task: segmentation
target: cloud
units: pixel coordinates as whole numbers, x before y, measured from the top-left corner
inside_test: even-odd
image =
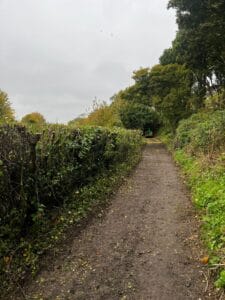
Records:
[[[95,97],[103,100],[107,100],[118,91],[131,83],[132,71],[142,66],[150,66],[156,64],[163,50],[169,46],[175,34],[176,29],[174,12],[166,11],[167,0],[122,0],[118,1],[108,0],[32,0],[0,0],[0,34],[1,38],[0,53],[0,88],[7,92],[19,118],[26,113],[33,111],[41,111],[49,121],[65,122],[86,111]]]

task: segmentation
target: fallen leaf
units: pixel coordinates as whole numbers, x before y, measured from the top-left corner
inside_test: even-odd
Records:
[[[209,260],[209,256],[204,256],[204,257],[200,259],[200,262],[203,264],[208,264]]]

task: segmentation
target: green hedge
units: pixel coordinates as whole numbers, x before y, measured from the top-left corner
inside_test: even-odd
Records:
[[[34,179],[35,171],[34,172],[35,164],[35,146],[36,142],[34,136],[27,132],[25,128],[16,126],[2,126],[0,129],[0,246],[1,254],[7,252],[9,246],[6,241],[12,240],[16,238],[23,228],[25,228],[25,221],[27,217],[27,214],[33,202],[35,202],[35,177]]]
[[[30,133],[25,127],[4,125],[0,127],[0,275],[6,271],[14,254],[21,246],[29,235],[40,234],[42,230],[41,226],[46,226],[46,219],[52,220],[55,209],[71,205],[76,209],[79,205],[80,198],[73,195],[86,187],[94,185],[96,181],[106,177],[117,167],[125,163],[129,164],[129,160],[140,152],[142,141],[141,134],[137,131],[129,131],[121,129],[112,129],[84,127],[80,129],[72,129],[66,126],[50,126],[38,134]]]
[[[208,112],[204,112],[193,115],[189,119],[181,121],[178,127],[176,132],[175,143],[176,148],[184,149],[189,152],[193,154],[200,154],[198,153],[207,154],[211,154],[217,151],[222,149],[225,145],[225,136],[224,132],[225,124],[225,111]]]

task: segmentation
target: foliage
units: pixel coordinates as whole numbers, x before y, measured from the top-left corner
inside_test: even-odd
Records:
[[[37,128],[42,126],[42,125],[46,124],[46,121],[43,115],[38,112],[34,112],[30,113],[26,115],[21,119],[21,123],[24,125],[31,127]]]
[[[196,82],[196,91],[200,99],[203,99],[207,92],[221,87],[225,85],[225,41],[224,37],[225,19],[225,2],[222,0],[205,1],[199,0],[169,0],[169,8],[175,8],[177,13],[177,21],[179,30],[171,48],[165,51],[160,60],[162,64],[174,62],[184,64],[193,71]],[[201,106],[201,101],[198,102]]]
[[[3,239],[8,240],[14,240],[20,232],[22,227],[24,227],[24,223],[26,218],[27,212],[32,204],[32,199],[30,196],[34,189],[34,173],[32,169],[35,162],[34,149],[35,145],[34,136],[32,140],[32,136],[26,131],[24,127],[12,126],[5,125],[5,126],[0,127],[0,235],[1,239],[0,246],[0,250],[4,252],[8,250],[8,244],[3,241]]]
[[[175,64],[168,64],[164,65],[157,65],[150,69],[148,68],[141,68],[133,73],[134,84],[119,93],[119,97],[125,101],[125,105],[121,107],[120,112],[121,121],[126,128],[139,128],[143,130],[147,126],[158,128],[159,124],[157,115],[159,114],[161,121],[163,121],[164,125],[174,131],[177,125],[180,120],[189,116],[194,109],[194,99],[192,89],[194,80],[191,71],[183,65]],[[151,123],[156,120],[155,124]],[[152,116],[148,116],[149,112]],[[155,110],[158,113],[154,113]]]
[[[193,199],[196,205],[200,208],[204,210],[203,224],[204,230],[204,238],[207,245],[210,251],[219,250],[223,247],[225,247],[225,238],[223,228],[224,230],[225,222],[224,210],[225,206],[225,183],[223,174],[224,172],[224,166],[219,161],[213,166],[204,166],[200,160],[195,159],[189,155],[182,150],[176,152],[175,157],[177,161],[182,167],[187,176],[189,185],[192,189]]]
[[[203,111],[193,115],[189,119],[181,121],[177,129],[174,144],[176,150],[174,155],[177,162],[178,162],[186,176],[188,185],[191,189],[193,201],[202,212],[202,221],[203,237],[209,252],[210,258],[209,264],[221,271],[214,285],[219,288],[224,287],[224,276],[225,272],[223,266],[225,251],[225,216],[224,212],[225,208],[225,156],[224,152],[225,142],[224,132],[225,124],[225,110],[220,111]]]
[[[14,116],[14,112],[9,101],[8,96],[6,93],[0,90],[0,124],[8,123],[13,121],[15,120]]]
[[[142,138],[139,132],[119,129],[112,130],[88,127],[80,129],[72,129],[67,126],[50,126],[38,135],[28,133],[24,127],[18,126],[4,126],[0,128],[0,209],[0,230],[1,234],[0,253],[0,277],[3,288],[7,285],[6,274],[23,277],[26,270],[36,270],[38,256],[55,243],[63,233],[64,228],[80,216],[85,216],[94,204],[94,199],[103,198],[111,189],[114,185],[112,181],[107,181],[108,177],[118,183],[115,176],[120,177],[116,172],[117,168],[123,174],[135,163],[140,154],[140,148],[142,144]],[[64,215],[59,215],[62,210]]]
[[[160,56],[159,61],[161,65],[165,65],[178,63],[177,62],[177,53],[176,53],[174,48],[172,46],[171,48],[165,49],[162,55]]]
[[[120,97],[126,101],[129,102],[133,102],[144,105],[151,106],[151,90],[149,82],[149,78],[150,70],[149,68],[142,68],[138,70],[133,72],[133,78],[135,82],[133,85],[120,92]]]
[[[156,111],[148,106],[142,104],[136,103],[128,103],[122,107],[120,111],[120,117],[123,124],[125,128],[130,129],[140,129],[144,133],[147,129],[151,129],[152,132],[154,132],[158,129],[159,125],[159,117]]]
[[[122,101],[119,99],[114,99],[113,104],[109,105],[105,102],[98,102],[96,100],[93,104],[92,111],[87,117],[79,118],[69,122],[68,125],[73,126],[87,126],[85,125],[92,126],[100,126],[112,128],[113,127],[120,127],[122,126],[121,121],[119,117],[119,108],[122,104]]]
[[[217,288],[224,288],[225,286],[225,270],[222,270],[220,273],[220,275],[218,279],[216,280],[215,285]]]
[[[220,155],[215,163],[205,165],[202,160],[194,158],[188,154],[183,150],[178,150],[175,154],[175,159],[181,166],[185,174],[192,192],[193,200],[197,207],[202,210],[202,220],[203,224],[202,227],[204,240],[209,252],[210,258],[210,265],[221,271],[218,278],[215,283],[216,287],[224,287],[224,269],[221,269],[224,261],[225,250],[225,235],[224,231],[225,225],[225,217],[224,213],[225,205],[225,182],[224,173],[225,169],[224,164],[225,159],[224,154]],[[221,268],[217,267],[221,265]]]
[[[205,106],[206,110],[211,111],[220,110],[225,109],[225,90],[221,90],[221,91],[215,93],[209,96],[205,99]]]
[[[192,77],[190,71],[186,67],[182,65],[174,64],[168,65],[157,65],[152,68],[150,74],[150,82],[152,98],[153,105],[160,114],[165,125],[172,130],[174,130],[180,120],[189,116],[192,112],[191,105],[191,101],[192,93],[191,95]]]
[[[176,147],[180,148],[184,148],[191,153],[196,155],[201,153],[206,154],[210,157],[216,153],[224,149],[225,143],[224,129],[225,127],[225,112],[223,109],[222,111],[208,112],[200,112],[197,114],[195,114],[188,119],[182,121],[177,129],[176,135],[175,142]]]

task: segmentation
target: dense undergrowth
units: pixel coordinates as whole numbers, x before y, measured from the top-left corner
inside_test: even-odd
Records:
[[[0,126],[0,235],[0,278],[2,295],[6,295],[9,288],[22,279],[29,272],[35,273],[38,268],[40,256],[63,238],[66,229],[91,212],[96,206],[105,201],[107,197],[138,161],[141,155],[142,137],[138,131],[129,131],[121,129],[111,129],[86,127],[79,129],[75,129],[64,126],[50,126],[37,135],[24,127],[13,125]]]
[[[179,164],[186,175],[188,184],[191,189],[194,202],[201,212],[203,223],[202,228],[204,241],[207,247],[209,254],[209,266],[219,271],[220,275],[215,283],[217,287],[225,287],[225,273],[224,269],[225,255],[225,136],[224,132],[225,126],[225,110],[212,112],[200,112],[181,122],[177,129],[176,134],[174,139],[167,139],[174,152],[174,157]]]

